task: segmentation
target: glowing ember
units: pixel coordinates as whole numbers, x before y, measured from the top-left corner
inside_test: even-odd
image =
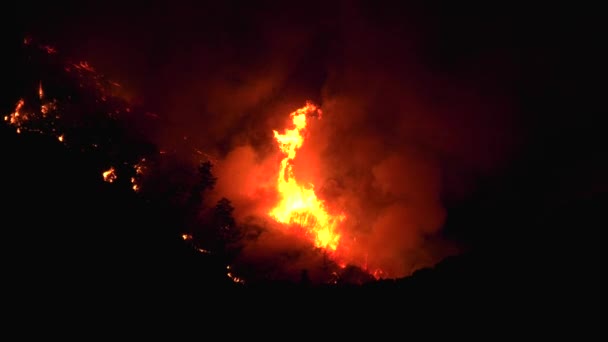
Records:
[[[228,270],[227,275],[232,281],[236,283],[240,283],[243,284],[244,282],[244,280],[234,275],[231,270],[231,266],[229,264],[227,267],[226,265],[227,272]]]
[[[81,70],[85,70],[94,74],[95,70],[87,61],[81,61],[81,62],[73,64],[74,67]]]
[[[60,135],[59,137],[58,135],[58,139],[60,142],[64,142],[64,135]]]
[[[335,251],[340,241],[340,235],[338,231],[338,224],[345,219],[345,214],[332,215],[326,210],[324,202],[318,199],[312,186],[303,186],[298,183],[293,174],[292,163],[296,156],[296,150],[302,146],[304,139],[302,134],[307,124],[307,116],[317,115],[321,114],[321,110],[311,103],[307,103],[307,105],[291,113],[294,128],[285,130],[283,135],[274,130],[274,136],[284,156],[281,162],[280,171],[277,178],[277,190],[280,196],[280,201],[269,213],[276,221],[287,224],[295,224],[302,227],[307,235],[314,241],[315,246]]]
[[[4,120],[9,122],[12,125],[19,127],[23,121],[27,120],[27,115],[23,115],[21,112],[23,105],[24,107],[25,101],[21,98],[17,103],[14,112],[4,117]]]
[[[188,234],[182,234],[182,239],[185,241],[193,240],[191,239],[193,238],[192,235]]]
[[[26,131],[42,133],[49,133],[51,132],[46,132],[42,125],[43,123],[43,119],[50,119],[45,122],[53,126],[53,119],[59,118],[59,115],[48,117],[47,116],[51,111],[55,111],[57,108],[56,100],[48,101],[42,104],[41,103],[40,112],[34,111],[30,108],[29,109],[25,107],[25,101],[22,97],[16,104],[14,112],[8,115],[4,116],[4,121],[15,127],[17,133],[21,133],[22,131]],[[40,84],[38,91],[38,95],[42,99],[44,95],[41,85]],[[63,141],[63,135],[57,135],[58,141]],[[51,131],[56,135],[56,129],[52,128]]]
[[[143,164],[147,161],[146,160],[145,158],[142,158],[139,163],[138,163],[133,166],[135,170],[135,176],[131,178],[132,187],[133,191],[138,192],[141,188],[140,184],[140,180],[144,173],[145,165]]]
[[[136,184],[136,180],[135,177],[131,177],[132,188],[135,192],[139,191],[140,188],[138,184]]]
[[[49,54],[53,54],[57,52],[57,51],[54,47],[47,45],[42,45],[41,48]]]
[[[374,277],[374,278],[378,279],[382,279],[384,275],[384,272],[380,269],[376,269],[371,273]]]
[[[112,167],[106,171],[105,170],[102,174],[104,181],[110,183],[114,182],[117,178],[114,167]]]
[[[42,99],[43,99],[44,95],[44,92],[42,86],[42,81],[41,83],[40,81],[38,90],[39,98]]]
[[[134,166],[137,175],[142,175],[144,171],[144,167],[142,163],[143,163],[147,160],[144,158],[142,158],[141,161],[141,163],[139,163]]]

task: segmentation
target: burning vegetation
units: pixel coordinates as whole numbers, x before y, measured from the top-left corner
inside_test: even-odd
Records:
[[[86,61],[68,62],[52,46],[37,44],[29,38],[24,41],[24,48],[34,62],[33,67],[44,68],[44,78],[36,80],[36,87],[25,91],[26,95],[17,100],[14,110],[4,117],[4,121],[18,133],[37,134],[53,136],[68,149],[78,151],[98,166],[100,177],[108,186],[129,189],[146,201],[163,204],[168,211],[181,213],[175,224],[184,227],[177,230],[183,242],[198,254],[212,258],[225,266],[225,276],[235,284],[262,283],[283,280],[298,281],[303,279],[282,275],[282,269],[268,269],[267,265],[251,264],[240,254],[247,244],[264,238],[269,228],[260,223],[243,222],[237,223],[233,216],[234,207],[229,199],[222,198],[214,205],[209,205],[209,197],[204,194],[213,190],[217,179],[212,171],[214,165],[202,150],[196,147],[188,157],[159,149],[130,125],[134,121],[154,122],[159,117],[143,109],[131,105],[128,100],[120,96],[121,86],[100,74]],[[338,250],[341,236],[339,225],[346,217],[344,213],[331,213],[317,196],[313,184],[302,185],[295,177],[292,166],[297,151],[304,143],[307,119],[321,116],[321,109],[310,102],[290,115],[293,126],[280,133],[274,130],[274,137],[282,155],[275,185],[279,197],[273,208],[267,213],[268,217],[286,229],[285,241],[297,240],[295,251],[300,249],[318,258],[318,264],[323,266],[322,276],[315,276],[315,282],[333,284],[343,281],[367,282],[373,278],[360,269],[350,280],[343,271],[347,265],[340,266],[331,259]],[[295,264],[298,273],[309,266]],[[192,272],[206,272],[203,268]]]
[[[297,149],[301,147],[304,142],[303,132],[306,128],[307,117],[321,114],[321,110],[311,103],[307,103],[305,106],[291,113],[294,128],[285,130],[283,135],[274,130],[274,136],[284,157],[281,161],[280,170],[277,179],[277,190],[280,195],[280,201],[268,214],[277,221],[286,224],[299,226],[304,230],[304,234],[312,240],[316,247],[323,248],[333,252],[338,248],[340,237],[338,229],[339,223],[345,219],[345,215],[341,213],[333,215],[328,212],[323,202],[315,194],[314,185],[303,186],[296,180],[292,167],[292,163],[296,156]]]
[[[226,172],[229,156],[213,156],[200,146],[189,146],[181,150],[156,144],[150,133],[162,129],[162,119],[151,111],[131,103],[123,94],[121,85],[108,79],[86,61],[69,62],[54,48],[26,39],[24,47],[37,68],[45,69],[17,101],[14,110],[3,118],[5,122],[18,133],[53,135],[66,148],[82,153],[98,169],[96,177],[111,187],[123,189],[147,203],[154,203],[175,215],[174,227],[164,227],[175,232],[176,237],[198,255],[213,259],[226,270],[225,276],[237,285],[282,281],[327,284],[364,283],[398,274],[384,270],[383,249],[362,226],[374,222],[362,220],[362,215],[351,209],[358,205],[338,205],[328,202],[326,183],[320,190],[308,180],[299,179],[297,168],[302,147],[310,143],[310,123],[320,121],[323,114],[319,106],[310,102],[288,114],[289,122],[283,129],[268,130],[267,135],[275,147],[268,167],[250,166],[247,171],[269,179],[269,183],[259,182],[256,198],[265,205],[264,211],[252,211],[245,205],[238,207],[231,200],[234,193],[224,194],[225,184],[234,181]],[[395,219],[386,212],[378,212],[378,223],[386,218],[386,226],[394,226]],[[376,178],[389,177],[392,170],[375,168]],[[216,164],[221,167],[220,181],[223,185],[217,188]],[[191,272],[206,272],[202,269]]]

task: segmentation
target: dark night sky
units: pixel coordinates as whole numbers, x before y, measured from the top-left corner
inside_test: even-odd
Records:
[[[284,115],[309,98],[327,108],[331,134],[313,150],[321,152],[328,167],[311,176],[338,179],[348,200],[348,184],[364,182],[357,172],[370,168],[381,188],[387,182],[389,195],[374,205],[379,213],[404,203],[424,203],[411,214],[447,239],[475,247],[503,268],[548,268],[560,274],[566,264],[568,269],[593,261],[600,228],[605,227],[606,173],[605,128],[596,122],[604,111],[604,60],[600,55],[601,19],[598,10],[551,6],[457,2],[394,6],[391,2],[309,1],[296,5],[285,2],[262,1],[246,4],[239,1],[179,2],[139,6],[124,2],[78,3],[62,6],[50,2],[18,8],[16,32],[37,37],[71,56],[86,60],[123,85],[130,99],[153,109],[166,123],[165,130],[154,133],[154,140],[169,147],[185,135],[221,160],[240,146],[250,146],[263,155],[269,148],[266,133],[284,121]],[[341,159],[353,147],[360,159],[346,162]],[[437,224],[428,216],[445,214],[445,222]],[[418,181],[402,184],[399,178],[411,176]],[[375,219],[361,214],[362,219],[379,225]],[[3,104],[13,102],[11,94]],[[421,193],[434,192],[432,198]]]

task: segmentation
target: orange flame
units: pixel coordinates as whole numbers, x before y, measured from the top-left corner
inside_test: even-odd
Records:
[[[244,282],[244,280],[243,279],[236,276],[234,274],[231,270],[232,269],[230,265],[227,265],[226,267],[227,271],[227,275],[232,281],[236,283],[243,284]]]
[[[133,166],[135,170],[135,176],[131,177],[132,188],[134,192],[139,192],[141,188],[140,181],[144,173],[146,159],[142,158],[139,163],[138,163]]]
[[[345,214],[332,215],[328,212],[323,201],[318,199],[312,185],[307,187],[299,184],[293,175],[292,163],[296,156],[296,152],[302,145],[304,141],[302,134],[307,124],[307,116],[319,115],[322,111],[310,102],[303,107],[291,113],[294,128],[285,130],[283,135],[274,130],[274,136],[284,156],[281,162],[280,171],[277,178],[277,190],[281,198],[276,206],[269,212],[270,216],[280,223],[289,224],[295,224],[302,227],[307,235],[314,241],[315,246],[333,251],[337,250],[341,235],[338,231],[338,226],[345,218]]]
[[[138,192],[140,189],[139,185],[136,182],[136,181],[135,177],[131,177],[132,189],[133,191]]]
[[[14,112],[4,117],[4,120],[9,122],[12,125],[20,126],[21,122],[27,120],[27,115],[22,115],[21,112],[20,112],[25,103],[24,99],[20,99],[17,103]]]
[[[106,171],[102,172],[102,175],[105,182],[111,183],[115,181],[117,177],[115,171],[114,167],[109,167],[111,168]]]

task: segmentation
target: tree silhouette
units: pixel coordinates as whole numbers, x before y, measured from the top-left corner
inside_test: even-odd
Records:
[[[211,190],[214,188],[218,178],[214,176],[212,172],[213,164],[209,161],[205,161],[200,164],[198,168],[199,176],[199,183],[196,185],[199,191]]]
[[[234,210],[230,200],[226,198],[221,198],[214,207],[212,217],[212,231],[215,236],[214,240],[216,240],[216,250],[227,257],[232,254],[231,251],[230,245],[236,242],[240,235],[235,221],[232,214]]]
[[[218,178],[214,176],[212,172],[213,164],[209,161],[204,161],[199,165],[198,170],[198,179],[192,188],[191,191],[187,206],[190,211],[198,212],[202,203],[203,199],[203,192],[207,190],[211,190],[214,188]]]

